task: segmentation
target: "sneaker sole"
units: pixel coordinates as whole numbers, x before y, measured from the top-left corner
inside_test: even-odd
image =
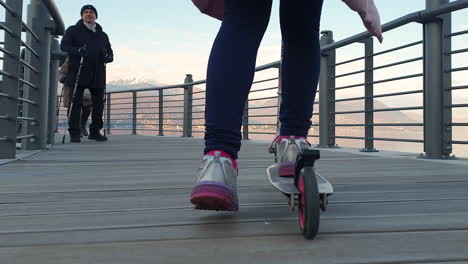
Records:
[[[94,138],[90,138],[88,137],[89,140],[92,140],[101,142],[105,142],[108,140],[106,139],[107,140],[102,140]]]
[[[232,211],[238,211],[238,204],[235,200],[233,191],[226,185],[214,182],[203,182],[196,185],[193,189],[191,195],[191,203],[195,205],[195,209],[200,210]]]

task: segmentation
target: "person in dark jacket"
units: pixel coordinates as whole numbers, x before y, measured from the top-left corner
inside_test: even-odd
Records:
[[[92,97],[93,104],[92,121],[90,128],[89,139],[100,141],[105,141],[108,139],[99,132],[103,126],[102,116],[103,116],[106,69],[105,64],[113,61],[113,53],[109,39],[106,33],[104,33],[101,26],[96,21],[98,14],[96,8],[91,5],[86,5],[82,7],[80,14],[82,18],[74,25],[69,27],[66,31],[60,45],[62,51],[67,52],[69,57],[69,70],[65,80],[65,84],[75,88],[75,83],[78,77],[78,86],[73,99],[73,106],[70,115],[69,123],[70,142],[80,142],[81,126],[81,120],[80,116],[82,105],[84,89],[88,87]],[[77,76],[79,71],[80,63],[82,57],[84,58],[80,75]]]

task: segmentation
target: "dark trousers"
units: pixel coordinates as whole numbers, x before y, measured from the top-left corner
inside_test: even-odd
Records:
[[[224,151],[236,158],[241,145],[241,135],[240,131],[244,108],[254,77],[257,52],[270,18],[272,0],[225,0],[225,16],[211,51],[208,65],[206,89],[206,103],[205,116],[206,120],[205,145],[205,153],[215,149]],[[307,136],[310,127],[314,101],[317,88],[320,68],[320,52],[319,35],[320,19],[323,0],[281,0],[280,9],[281,30],[283,39],[283,48],[281,72],[282,94],[282,100],[279,118],[281,123],[280,134],[284,135]]]
[[[92,118],[92,122],[90,125],[90,134],[97,134],[103,126],[103,113],[104,101],[103,103],[104,95],[104,89],[89,89],[92,97],[93,105]],[[70,135],[75,136],[79,136],[81,132],[81,121],[82,123],[81,114],[84,88],[78,87],[73,100],[73,107],[72,107],[68,124],[69,124],[69,131]]]

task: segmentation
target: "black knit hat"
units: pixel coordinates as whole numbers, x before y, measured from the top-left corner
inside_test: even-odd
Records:
[[[89,9],[93,11],[96,15],[96,19],[98,16],[98,14],[96,8],[92,5],[87,5],[83,6],[80,13],[81,17],[82,17],[85,10]]]

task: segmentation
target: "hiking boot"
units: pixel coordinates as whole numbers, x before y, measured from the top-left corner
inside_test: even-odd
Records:
[[[89,134],[86,128],[84,127],[82,127],[81,130],[81,136],[87,137],[88,135],[89,137]]]
[[[298,155],[304,150],[310,149],[310,143],[304,137],[286,136],[278,136],[273,142],[270,148],[270,152],[275,154],[276,162],[279,167],[279,177],[293,177],[295,174],[296,160]]]
[[[196,184],[192,190],[190,202],[195,205],[195,209],[202,210],[233,211],[238,211],[237,182],[238,171],[237,166],[237,162],[230,157],[229,154],[219,150],[208,152],[204,157],[196,175]]]
[[[81,137],[78,133],[78,135],[74,135],[70,134],[70,142],[74,143],[78,143],[81,142]]]
[[[98,132],[96,133],[91,133],[88,137],[88,139],[92,140],[101,141],[101,142],[103,141],[107,141],[107,137],[103,135],[102,135]]]

